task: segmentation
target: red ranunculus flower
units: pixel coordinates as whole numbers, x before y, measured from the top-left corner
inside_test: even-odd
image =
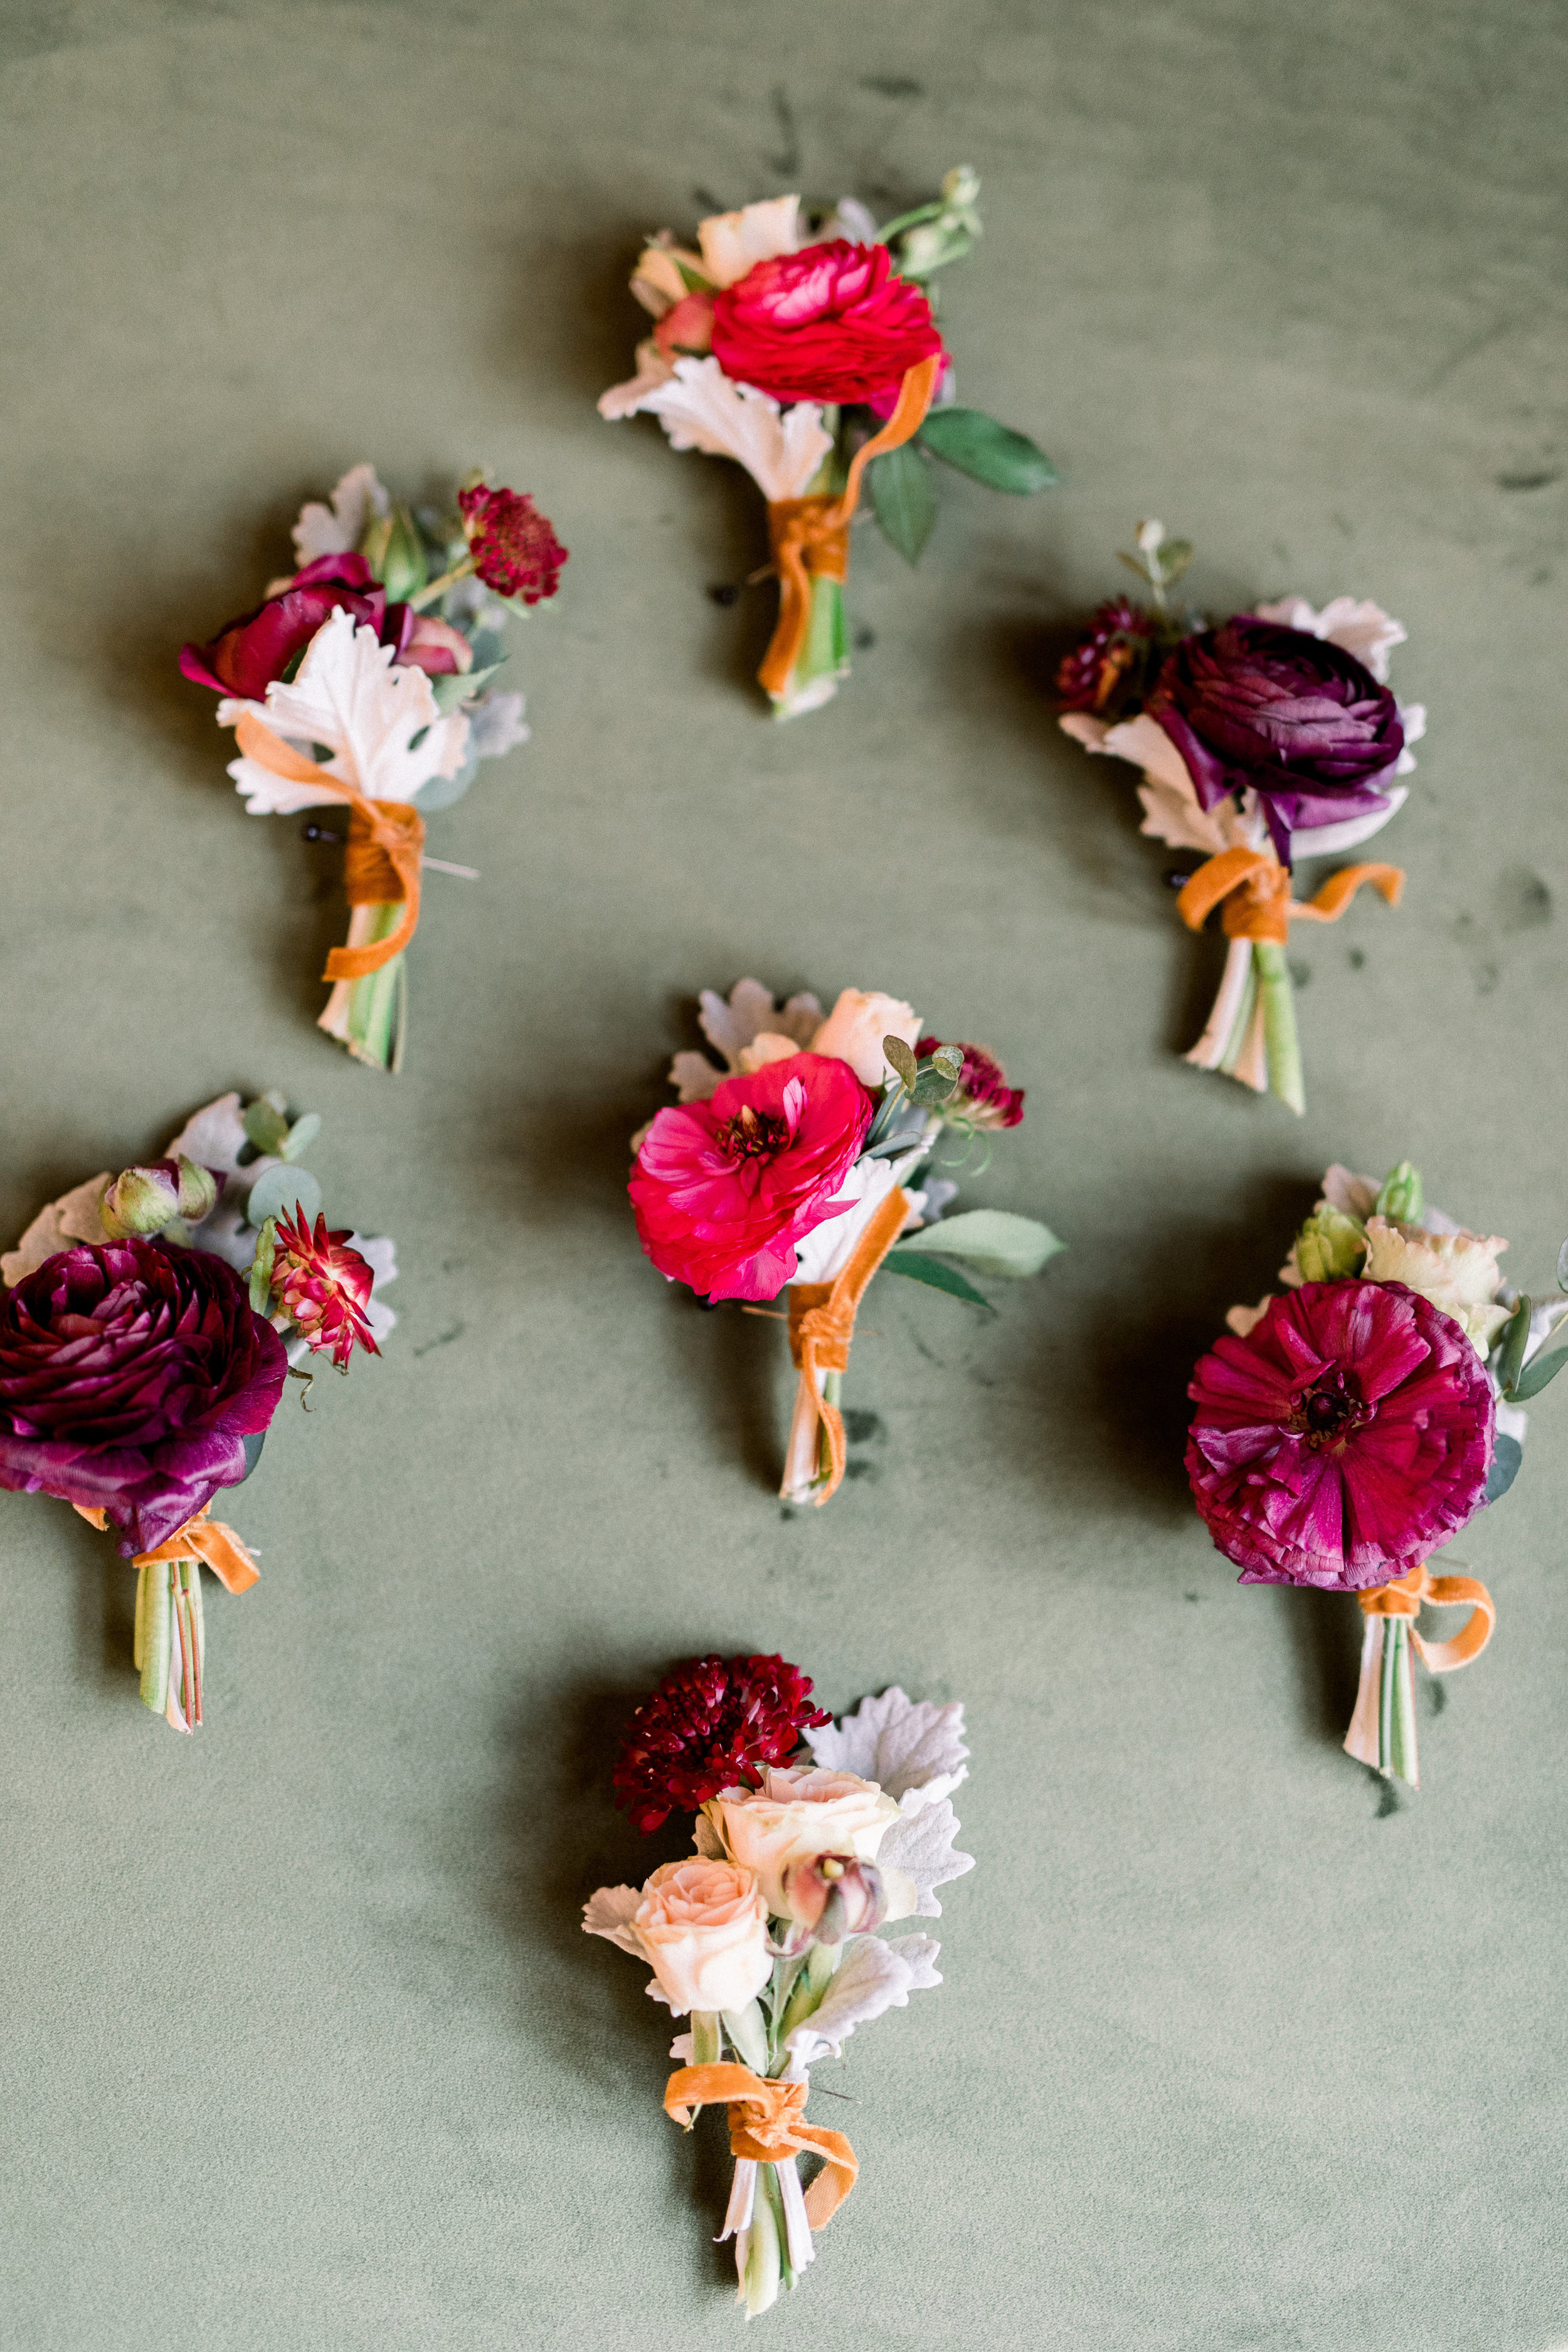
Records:
[[[284,1343],[270,1324],[250,1307],[246,1284],[212,1253],[138,1239],[68,1249],[55,1255],[0,1297],[0,1488],[50,1494],[74,1504],[104,1509],[125,1558],[154,1549],[247,1471],[246,1439],[268,1429],[288,1373]]]
[[[1185,1462],[1198,1507],[1218,1548],[1241,1567],[1241,1581],[1287,1581],[1350,1591],[1383,1585],[1412,1570],[1466,1525],[1483,1499],[1494,1436],[1494,1397],[1481,1360],[1458,1323],[1402,1284],[1344,1280],[1311,1283],[1276,1297],[1246,1339],[1226,1336],[1199,1362],[1189,1392],[1196,1406]]]
[[[909,368],[943,350],[928,299],[917,286],[894,275],[888,248],[881,245],[857,245],[838,239],[757,263],[744,277],[714,296],[711,348],[726,375],[784,402],[862,403],[894,394]]]
[[[303,650],[335,609],[343,608],[400,651],[414,617],[405,604],[387,605],[385,594],[363,557],[353,552],[321,556],[296,574],[287,588],[259,607],[231,623],[207,646],[185,645],[179,655],[180,668],[186,677],[226,696],[261,701],[270,682],[282,677],[295,656]]]
[[[720,1083],[710,1099],[659,1111],[643,1141],[629,1185],[642,1246],[659,1271],[713,1298],[768,1299],[777,1296],[796,1272],[795,1241],[849,1204],[834,1197],[860,1150],[873,1111],[872,1098],[846,1062],[803,1052]]]
[[[811,1705],[812,1681],[777,1654],[724,1660],[715,1655],[689,1662],[669,1674],[637,1709],[621,1746],[613,1774],[617,1801],[645,1834],[660,1827],[671,1811],[694,1811],[726,1788],[760,1781],[763,1767],[786,1765],[799,1746],[801,1731],[828,1723],[829,1713]]]
[[[552,523],[536,507],[531,496],[480,485],[458,493],[458,501],[474,566],[479,577],[498,594],[532,605],[553,596],[559,589],[561,569],[568,559],[568,551],[558,541]]]
[[[963,1043],[955,1048],[964,1057],[954,1108],[978,1128],[1010,1129],[1023,1122],[1026,1090],[1010,1087],[1003,1066],[984,1048]],[[932,1037],[921,1037],[913,1049],[917,1061],[926,1059],[940,1049],[942,1042]]]

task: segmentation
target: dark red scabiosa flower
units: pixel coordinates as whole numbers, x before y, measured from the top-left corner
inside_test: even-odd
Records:
[[[105,1244],[82,1244],[58,1254],[0,1296],[0,1488],[48,1494],[106,1513],[125,1558],[157,1548],[248,1468],[245,1438],[265,1432],[278,1405],[287,1370],[284,1344],[271,1325],[250,1308],[247,1286],[227,1265],[209,1252],[132,1238]]]
[[[1466,1525],[1482,1502],[1494,1442],[1494,1397],[1480,1358],[1457,1321],[1401,1284],[1342,1280],[1307,1284],[1275,1297],[1247,1339],[1225,1336],[1199,1363],[1188,1392],[1195,1404],[1185,1463],[1199,1511],[1219,1549],[1241,1567],[1241,1581],[1287,1581],[1349,1591],[1380,1586],[1411,1570]]]
[[[300,656],[334,609],[344,609],[401,652],[414,619],[405,604],[388,606],[384,593],[363,557],[353,552],[322,556],[302,569],[283,591],[229,625],[206,645],[183,646],[178,662],[184,676],[225,696],[261,701],[270,682],[284,677],[295,656]]]
[[[1090,629],[1059,664],[1055,683],[1064,709],[1102,714],[1112,704],[1123,681],[1140,667],[1154,635],[1154,616],[1125,597],[1115,597],[1098,605]]]
[[[1382,785],[1391,780],[1405,740],[1395,697],[1354,656],[1324,639],[1243,614],[1184,641],[1166,658],[1145,707],[1183,754],[1201,806],[1210,810],[1228,793],[1257,792],[1281,861],[1290,863],[1290,834],[1387,807]]]
[[[859,1151],[873,1114],[873,1098],[847,1062],[831,1055],[800,1053],[720,1083],[710,1100],[662,1109],[643,1139],[628,1187],[643,1248],[658,1271],[712,1298],[769,1299],[777,1296],[796,1273],[795,1242],[852,1203],[836,1197]]]
[[[984,1048],[963,1043],[953,1048],[963,1055],[963,1066],[952,1105],[974,1128],[1010,1129],[1023,1122],[1025,1090],[1009,1087],[1002,1065]],[[913,1050],[917,1060],[924,1060],[940,1049],[941,1040],[925,1036],[917,1042]]]
[[[926,295],[914,284],[895,275],[888,247],[836,239],[763,261],[712,299],[711,349],[726,376],[784,402],[889,403],[910,368],[943,350]]]
[[[803,1730],[829,1722],[829,1713],[811,1705],[812,1681],[778,1655],[724,1659],[713,1654],[679,1666],[637,1708],[623,1741],[613,1773],[617,1802],[645,1834],[660,1827],[671,1811],[694,1812],[726,1788],[760,1783],[763,1768],[787,1764],[798,1747]]]
[[[561,570],[568,558],[568,551],[559,543],[551,522],[535,506],[531,496],[480,485],[459,492],[458,500],[475,572],[497,595],[519,600],[530,607],[557,593]]]
[[[279,1217],[270,1285],[279,1305],[297,1326],[313,1351],[330,1350],[336,1367],[345,1369],[356,1344],[370,1353],[380,1353],[365,1315],[374,1286],[374,1271],[361,1255],[349,1246],[350,1229],[328,1230],[320,1213],[312,1229],[297,1202],[293,1218],[285,1213]]]

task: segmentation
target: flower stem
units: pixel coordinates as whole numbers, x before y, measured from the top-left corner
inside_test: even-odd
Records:
[[[719,2063],[721,2053],[721,2031],[718,2013],[692,2011],[690,2020],[694,2064],[699,2065]]]
[[[781,2235],[774,2200],[767,2192],[772,2183],[772,2166],[759,2163],[752,2221],[747,2232],[742,2276],[742,2296],[748,2319],[767,2310],[777,2298],[781,2281]]]
[[[811,575],[810,607],[805,643],[782,693],[774,698],[774,717],[784,720],[819,708],[836,694],[839,681],[850,673],[842,582],[821,574]]]
[[[414,595],[405,600],[414,612],[422,612],[439,600],[453,587],[474,574],[475,566],[471,556],[465,556],[458,564]]]
[[[832,1475],[832,1465],[826,1424],[819,1422],[817,1474],[814,1485],[825,1485]],[[829,1370],[823,1376],[822,1394],[826,1402],[841,1410],[843,1373]]]
[[[406,1017],[405,955],[400,953],[377,971],[359,980],[336,982],[317,1025],[342,1042],[354,1057],[373,1066],[395,1073],[401,1067]],[[403,901],[355,907],[352,909],[348,945],[372,945],[393,935],[404,915]]]
[[[1286,950],[1274,941],[1254,941],[1253,954],[1262,1001],[1269,1089],[1299,1116],[1304,1112],[1304,1087],[1292,987]]]

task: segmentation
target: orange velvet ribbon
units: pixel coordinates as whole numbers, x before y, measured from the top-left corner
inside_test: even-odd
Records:
[[[810,2084],[762,2077],[739,2063],[717,2063],[679,2068],[668,2080],[664,2095],[665,2112],[688,2130],[700,2105],[722,2104],[727,2106],[731,2154],[736,2158],[777,2164],[800,2152],[819,2155],[826,2167],[805,2193],[805,2212],[811,2230],[820,2230],[847,2196],[858,2176],[858,2160],[847,2137],[836,2131],[805,2124],[804,2117]]]
[[[872,459],[910,441],[926,416],[941,376],[943,356],[938,353],[910,369],[904,376],[894,412],[881,429],[857,451],[849,466],[843,492],[769,502],[770,547],[780,586],[780,609],[774,633],[758,674],[760,683],[774,698],[784,695],[805,640],[809,621],[812,575],[844,581],[847,568],[847,529],[858,503],[864,470]]]
[[[205,1506],[166,1541],[152,1550],[134,1556],[130,1564],[139,1570],[151,1565],[196,1559],[207,1566],[230,1594],[242,1593],[259,1580],[259,1571],[250,1552],[230,1528],[209,1520]],[[102,1508],[75,1506],[79,1514],[101,1531],[107,1527],[107,1514]]]
[[[1472,1604],[1471,1613],[1457,1635],[1444,1642],[1425,1642],[1412,1622],[1410,1631],[1411,1644],[1431,1673],[1451,1672],[1474,1661],[1486,1647],[1496,1627],[1496,1607],[1487,1588],[1478,1580],[1468,1577],[1432,1577],[1424,1563],[1387,1585],[1357,1593],[1360,1609],[1368,1617],[1415,1619],[1425,1603],[1441,1605]]]
[[[837,1490],[844,1475],[847,1455],[844,1423],[839,1409],[821,1394],[818,1374],[847,1370],[858,1306],[870,1281],[898,1237],[910,1213],[910,1202],[902,1190],[895,1186],[867,1224],[847,1265],[832,1283],[797,1284],[789,1287],[789,1339],[793,1361],[801,1374],[799,1397],[809,1400],[817,1422],[826,1430],[830,1468],[829,1479],[813,1499],[820,1507]]]
[[[1236,846],[1209,858],[1187,881],[1177,898],[1177,910],[1188,927],[1197,931],[1216,905],[1222,906],[1222,928],[1229,938],[1286,945],[1291,919],[1332,922],[1340,919],[1363,884],[1371,884],[1392,907],[1399,903],[1405,877],[1402,869],[1377,863],[1351,865],[1333,874],[1310,901],[1298,903],[1290,898],[1290,875],[1272,851]]]
[[[404,903],[403,918],[389,937],[369,945],[332,949],[322,977],[329,982],[360,980],[383,968],[408,946],[417,927],[425,824],[418,811],[409,803],[373,799],[295,751],[251,712],[244,712],[236,724],[236,738],[243,754],[289,782],[320,784],[352,810],[344,871],[345,894],[351,905]]]

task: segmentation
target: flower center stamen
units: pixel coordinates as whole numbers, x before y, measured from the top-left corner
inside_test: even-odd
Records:
[[[720,1144],[731,1159],[760,1158],[773,1154],[787,1145],[790,1133],[785,1120],[774,1114],[759,1112],[750,1105],[742,1108],[719,1132]]]
[[[1315,1448],[1336,1444],[1348,1435],[1351,1430],[1365,1417],[1366,1410],[1360,1401],[1346,1391],[1342,1375],[1336,1375],[1307,1393],[1300,1402],[1291,1424]]]

